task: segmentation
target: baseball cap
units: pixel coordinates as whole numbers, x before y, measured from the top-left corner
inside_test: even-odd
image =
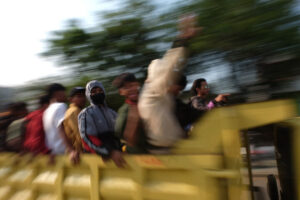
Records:
[[[85,88],[83,87],[76,87],[72,88],[72,90],[70,92],[70,97],[73,97],[77,94],[85,94]]]

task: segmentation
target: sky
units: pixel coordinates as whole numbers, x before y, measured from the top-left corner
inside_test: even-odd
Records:
[[[95,16],[95,12],[110,6],[98,0],[13,0],[0,0],[0,24],[1,28],[0,41],[0,86],[19,86],[31,80],[42,78],[63,73],[62,69],[55,67],[55,61],[38,56],[47,47],[44,41],[48,38],[51,31],[62,29],[66,20],[76,18],[83,20],[85,27],[91,26],[96,23]]]
[[[66,70],[57,66],[54,61],[38,55],[46,49],[46,45],[45,40],[48,39],[51,31],[64,29],[66,20],[75,18],[81,20],[84,27],[90,27],[94,25],[98,22],[99,18],[96,17],[96,13],[102,10],[107,10],[114,9],[116,6],[112,0],[0,0],[0,25],[1,29],[0,40],[0,87],[8,87],[21,86],[32,80],[58,75],[64,74]],[[166,0],[164,4],[167,8],[172,1]],[[155,0],[155,2],[160,2],[160,0]]]

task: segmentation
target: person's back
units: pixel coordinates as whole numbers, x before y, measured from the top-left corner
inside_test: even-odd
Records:
[[[79,130],[78,123],[78,116],[81,111],[84,107],[86,103],[85,90],[85,88],[81,87],[76,87],[71,90],[70,95],[70,101],[71,103],[68,109],[65,114],[64,122],[63,123],[65,132],[73,147],[75,149],[79,152],[82,152],[82,143]]]
[[[81,109],[72,104],[71,104],[67,111],[66,112],[64,122],[64,127],[66,134],[72,145],[77,151],[82,152],[82,144],[80,135],[78,127],[78,116],[81,111]]]
[[[27,114],[28,112],[26,107],[26,103],[22,102],[17,102],[19,103],[15,103],[12,107],[12,114],[14,119],[15,119],[8,127],[6,135],[6,142],[5,147],[6,145],[6,150],[16,152],[21,150],[23,140],[24,130],[24,126],[25,118],[24,118]]]
[[[175,102],[174,95],[169,91],[176,88],[175,84],[182,73],[186,60],[186,55],[185,42],[196,34],[198,29],[194,27],[195,17],[189,17],[183,19],[179,27],[183,28],[181,29],[179,37],[175,42],[172,49],[168,50],[162,59],[152,61],[148,68],[148,76],[139,100],[138,107],[147,131],[148,143],[155,147],[149,152],[154,153],[169,153],[170,148],[179,140],[185,136],[184,130],[181,127],[175,114]]]
[[[24,140],[23,145],[23,150],[26,152],[30,152],[36,154],[45,154],[49,152],[49,150],[46,146],[45,141],[45,134],[43,124],[43,114],[49,103],[49,99],[47,95],[45,95],[40,98],[40,109],[34,111],[29,114],[25,117],[26,124],[26,128]]]
[[[65,113],[67,109],[67,105],[64,103],[67,99],[66,96],[65,87],[60,84],[55,83],[48,86],[47,93],[49,97],[49,101],[50,105],[45,111],[43,115],[43,124],[45,133],[46,143],[47,148],[49,148],[51,154],[49,155],[53,156],[57,154],[62,154],[67,153],[69,154],[69,158],[73,164],[79,163],[79,152],[74,149],[71,143],[67,137],[64,129],[63,124]]]
[[[65,153],[66,147],[62,137],[60,135],[59,130],[60,132],[59,127],[62,123],[64,118],[64,115],[67,109],[67,107],[65,103],[56,102],[49,105],[49,106],[45,111],[43,115],[43,124],[45,132],[46,138],[46,146],[50,149],[53,154],[61,154]]]
[[[45,140],[47,148],[51,151],[52,154],[64,154],[67,148],[68,141],[66,139],[63,130],[62,125],[64,118],[65,113],[67,109],[67,105],[65,104],[66,98],[65,87],[60,84],[55,83],[50,85],[49,86],[47,90],[47,94],[49,97],[49,103],[50,103],[48,107],[44,112],[43,117],[43,123],[45,134]]]
[[[6,130],[9,125],[13,120],[12,112],[9,110],[7,111],[6,111],[2,113],[0,113],[0,131]]]
[[[20,150],[21,149],[23,132],[23,127],[25,120],[25,118],[21,118],[21,119],[14,120],[9,126],[7,130],[6,145],[6,147],[8,151],[12,151],[16,152]]]
[[[169,148],[177,141],[185,136],[184,130],[180,126],[174,112],[175,108],[175,103],[173,95],[169,91],[170,87],[176,82],[180,73],[177,70],[181,71],[185,62],[185,52],[184,48],[174,48],[167,52],[163,59],[152,61],[148,68],[148,76],[140,96],[138,106],[140,113],[146,128],[149,147],[149,152],[158,154],[169,153]]]
[[[8,126],[10,125],[13,120],[13,117],[11,111],[10,110],[3,113],[1,113],[0,122],[0,152],[5,150],[6,146],[5,144],[6,142],[6,135]]]

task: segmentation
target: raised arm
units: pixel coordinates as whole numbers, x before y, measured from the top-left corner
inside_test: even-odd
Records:
[[[198,33],[200,29],[195,26],[195,16],[185,16],[180,20],[179,27],[180,32],[177,38],[174,42],[171,49],[166,52],[162,59],[153,60],[148,67],[148,75],[146,83],[149,83],[151,88],[154,88],[157,93],[166,93],[169,85],[175,82],[184,68],[186,63],[188,54],[187,49],[188,40],[193,37]]]

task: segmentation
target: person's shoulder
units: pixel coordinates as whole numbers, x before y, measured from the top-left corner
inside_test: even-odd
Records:
[[[81,111],[81,109],[79,107],[75,106],[70,106],[67,110],[65,115],[67,116],[80,113]]]
[[[17,126],[21,124],[25,121],[25,118],[22,118],[15,120],[9,125],[12,127]]]
[[[55,111],[56,110],[64,109],[67,110],[67,105],[64,103],[59,102],[55,102],[55,103],[50,104],[46,110],[48,112],[51,110]]]
[[[37,116],[41,114],[41,111],[40,110],[36,110],[31,112],[25,117],[27,121],[28,120],[32,120],[31,119],[36,117]]]
[[[191,101],[198,98],[198,96],[193,96],[189,98],[191,99]]]
[[[108,107],[108,109],[114,116],[115,118],[117,116],[117,112],[111,108]]]
[[[189,105],[193,106],[191,107],[196,107],[198,104],[202,102],[202,99],[198,96],[194,96],[190,98]]]
[[[127,111],[129,109],[129,105],[126,103],[125,103],[118,109],[118,113],[122,113]]]
[[[94,109],[92,105],[89,106],[81,110],[79,114],[79,117],[85,114],[87,114],[91,112],[92,112],[93,108]]]
[[[67,104],[63,103],[57,103],[54,108],[54,112],[57,113],[61,113],[59,114],[63,113],[64,113],[64,115],[67,110],[68,109]]]
[[[198,96],[194,96],[192,97],[191,98],[191,102],[200,101],[204,100],[200,97]]]
[[[58,102],[53,104],[55,105],[57,109],[67,109],[67,104],[66,103]]]

